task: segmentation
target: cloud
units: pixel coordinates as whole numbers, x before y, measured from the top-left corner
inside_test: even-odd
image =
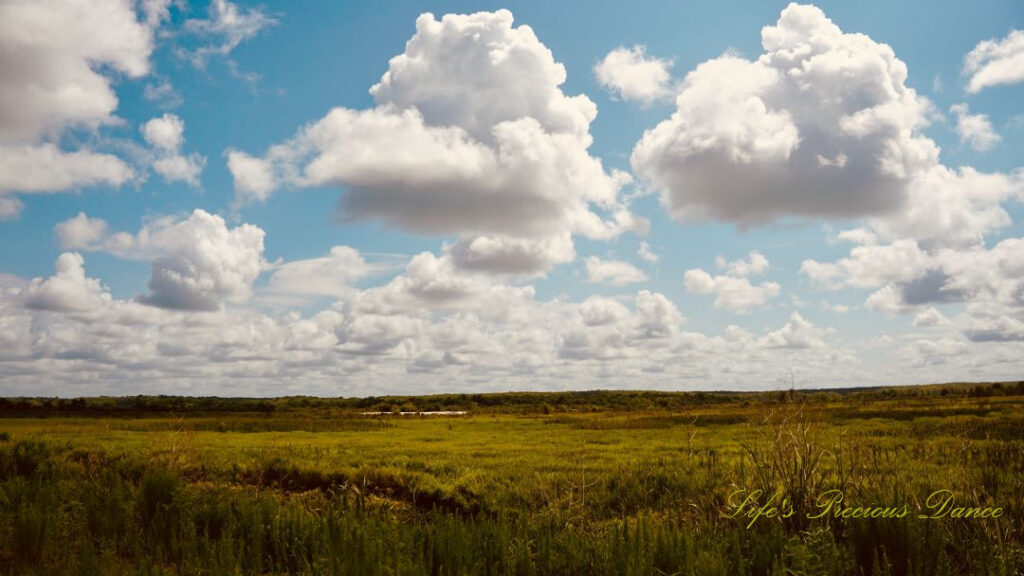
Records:
[[[86,277],[83,266],[85,261],[79,253],[65,252],[59,256],[55,264],[55,275],[47,279],[36,278],[26,289],[26,306],[33,309],[53,311],[88,311],[96,308],[111,299],[109,293],[103,288],[98,280]]]
[[[888,245],[874,245],[858,246],[851,249],[849,256],[832,263],[821,263],[811,259],[806,260],[802,263],[800,271],[814,282],[833,289],[839,289],[845,287],[876,288],[892,282],[909,282],[933,265],[933,259],[920,248],[915,240],[903,239]]]
[[[263,267],[264,231],[253,225],[247,223],[230,230],[222,218],[198,209],[187,219],[175,222],[162,220],[144,228],[135,239],[135,250],[156,253],[156,258],[151,262],[152,274],[148,285],[150,292],[139,301],[158,307],[187,310],[216,310],[223,301],[243,303],[251,297],[252,285]]]
[[[675,305],[662,294],[644,290],[637,293],[631,310],[618,301],[601,297],[590,297],[579,305],[576,317],[558,338],[560,357],[573,360],[620,361],[650,353],[669,344],[679,333],[679,326],[685,320]]]
[[[175,114],[166,113],[161,116],[151,119],[141,126],[140,130],[145,141],[151,146],[154,156],[152,167],[168,183],[181,181],[193,186],[199,186],[199,178],[206,162],[205,157],[196,153],[185,156],[181,150],[184,144],[184,121]]]
[[[630,317],[631,313],[629,309],[619,301],[609,298],[595,296],[586,299],[580,305],[579,312],[583,325],[590,327],[610,325],[619,323]]]
[[[133,170],[118,157],[108,154],[96,153],[83,149],[72,152],[66,152],[52,144],[47,143],[36,145],[0,145],[0,199],[5,199],[9,202],[18,202],[5,194],[15,192],[24,194],[60,192],[83,187],[103,185],[119,186],[135,176]],[[11,215],[17,215],[19,203],[9,211]]]
[[[932,307],[928,307],[915,315],[912,325],[916,327],[931,327],[948,324],[951,323],[940,311]]]
[[[156,102],[162,109],[171,109],[179,107],[185,102],[181,94],[168,79],[163,79],[156,82],[152,82],[145,85],[143,92],[143,96],[147,101]]]
[[[964,334],[970,341],[987,344],[1003,342],[1024,342],[1024,313],[1019,307],[1007,309],[1003,307],[984,304],[979,304],[968,307],[966,324],[964,328]]]
[[[799,312],[793,311],[789,320],[783,327],[764,336],[761,340],[762,345],[769,348],[805,349],[824,347],[824,337],[830,332],[815,326],[801,316]]]
[[[950,111],[956,118],[955,130],[962,144],[968,144],[976,151],[982,152],[990,149],[1001,140],[999,134],[995,132],[986,114],[969,114],[967,103],[961,103],[951,106]]]
[[[678,221],[717,220],[753,225],[788,216],[844,219],[886,213],[899,209],[907,199],[909,185],[915,175],[937,163],[938,147],[915,132],[926,124],[930,103],[906,85],[907,69],[889,47],[860,34],[845,34],[815,6],[792,4],[783,11],[776,25],[762,29],[763,54],[754,62],[728,53],[703,63],[685,77],[672,116],[646,132],[633,150],[631,164],[644,185],[660,193],[663,204]]]
[[[725,269],[728,274],[733,276],[744,277],[760,275],[768,271],[770,267],[770,263],[766,257],[758,251],[755,250],[750,252],[746,260],[742,259],[730,262],[725,261],[723,257],[720,256],[716,258],[716,264],[721,269]]]
[[[357,296],[355,306],[361,312],[387,315],[394,314],[423,315],[438,310],[448,310],[473,311],[483,317],[495,319],[505,319],[533,300],[535,291],[532,286],[515,286],[495,282],[485,275],[465,271],[456,267],[450,255],[437,256],[429,252],[423,252],[413,257],[406,266],[405,272],[386,284],[365,290]]]
[[[57,224],[55,230],[61,248],[65,250],[72,250],[87,249],[100,243],[108,236],[108,224],[102,219],[88,217],[84,212],[80,212],[77,216]]]
[[[55,0],[49,3],[5,2],[0,5],[0,59],[4,63],[4,79],[0,87],[0,217],[14,217],[19,211],[21,203],[11,197],[12,193],[50,193],[94,185],[119,186],[132,177],[132,170],[118,157],[94,152],[85,147],[72,151],[61,150],[57,144],[65,132],[75,129],[93,130],[116,121],[113,114],[119,102],[111,86],[110,76],[118,74],[133,78],[145,75],[150,70],[149,57],[153,48],[152,30],[139,20],[131,0],[100,0],[84,3],[67,0]]]
[[[760,252],[751,251],[747,259],[727,262],[720,256],[716,265],[727,270],[725,275],[713,276],[702,269],[690,269],[684,273],[684,284],[688,292],[699,294],[715,294],[714,304],[715,308],[723,308],[738,313],[746,313],[761,306],[779,294],[780,286],[774,282],[765,282],[754,286],[746,276],[761,275],[769,269],[770,263]]]
[[[152,272],[148,285],[150,292],[140,297],[139,302],[162,308],[201,311],[217,310],[224,301],[238,304],[246,302],[251,296],[253,283],[266,266],[264,259],[263,230],[248,223],[230,229],[221,217],[197,209],[186,218],[163,217],[148,221],[136,235],[123,232],[109,233],[106,221],[90,218],[82,213],[57,225],[56,232],[63,246],[88,251],[103,251],[125,259],[150,260]]]
[[[964,57],[964,73],[970,75],[966,89],[970,93],[976,93],[987,87],[1014,84],[1024,81],[1024,31],[1014,30],[1001,40],[991,39],[981,42]]]
[[[227,0],[214,0],[210,3],[208,19],[189,19],[184,24],[185,31],[199,36],[207,42],[192,50],[181,50],[180,53],[198,68],[204,68],[211,57],[215,56],[228,57],[233,50],[243,42],[257,36],[260,32],[277,23],[277,20],[265,13],[262,7],[242,8]]]
[[[640,243],[637,254],[640,258],[649,263],[657,263],[661,257],[652,251],[649,245],[646,241]]]
[[[674,94],[670,69],[673,61],[648,56],[644,46],[637,45],[631,48],[621,47],[610,52],[594,67],[594,73],[600,85],[624,100],[638,101],[647,106],[658,100],[670,99]]]
[[[983,243],[985,237],[1011,224],[1012,220],[1001,204],[1024,198],[1024,171],[1019,169],[1012,173],[982,173],[970,167],[962,167],[955,170],[942,166],[937,166],[920,175],[911,183],[908,201],[904,209],[881,218],[868,220],[868,226],[880,240],[887,241],[902,238],[912,238],[928,249],[944,247],[965,248],[977,246]]]
[[[646,274],[628,262],[613,260],[603,260],[594,256],[586,258],[585,263],[589,282],[594,283],[608,284],[614,286],[622,286],[628,284],[642,282],[647,280]]]
[[[80,255],[63,254],[52,277],[28,281],[0,274],[0,375],[13,394],[152,393],[173,389],[190,394],[238,394],[241,380],[248,395],[426,393],[448,390],[452,381],[462,382],[466,390],[559,389],[643,383],[643,387],[665,389],[721,387],[757,389],[774,374],[787,383],[792,366],[799,381],[847,384],[892,381],[906,366],[907,338],[897,334],[871,353],[889,361],[865,370],[856,360],[865,350],[855,339],[846,353],[821,350],[833,332],[794,314],[781,327],[754,333],[733,325],[715,334],[681,330],[685,318],[666,295],[640,290],[633,297],[535,300],[533,287],[510,285],[456,268],[447,254],[424,253],[411,258],[404,272],[382,286],[338,290],[338,300],[314,312],[263,313],[246,306],[223,306],[207,311],[152,307],[134,299],[116,299],[84,271]],[[995,379],[1011,377],[1020,365],[1014,354],[1021,318],[977,308],[964,323],[978,341],[942,336],[922,346],[938,353],[947,339],[971,358],[982,375]],[[359,258],[353,250],[338,246],[330,254],[290,268],[294,281],[339,269],[335,263],[358,264]],[[191,218],[149,222],[131,238],[134,257],[153,256],[164,243],[161,232]],[[948,365],[924,364],[918,381],[936,380],[950,373]],[[335,291],[324,284],[315,291]]]
[[[0,195],[0,220],[5,220],[17,217],[23,207],[23,203],[15,197],[11,196],[6,196]]]
[[[337,108],[258,158],[237,150],[227,150],[228,166],[235,179],[236,203],[263,201],[279,186],[310,187],[333,185],[345,188],[339,204],[344,219],[376,219],[420,234],[460,235],[459,264],[506,271],[509,267],[533,274],[569,257],[567,233],[602,239],[642,226],[619,197],[619,191],[630,179],[624,172],[606,171],[599,160],[589,154],[589,127],[597,108],[586,96],[566,96],[561,89],[567,72],[528,26],[514,26],[511,12],[501,10],[468,15],[420,16],[404,53],[392,58],[387,71],[370,91],[378,105],[364,110]]]
[[[943,246],[924,249],[913,239],[900,239],[887,244],[857,246],[851,249],[850,256],[831,263],[819,263],[812,260],[805,261],[800,271],[815,282],[834,289],[850,287],[875,290],[865,300],[865,308],[887,314],[915,314],[913,325],[918,326],[954,326],[971,340],[979,342],[1014,341],[1014,322],[1024,307],[1024,238],[1007,238],[988,248],[984,244]],[[948,322],[932,305],[964,302],[969,310],[958,322]],[[994,320],[998,315],[1012,320]]]
[[[267,200],[278,185],[274,177],[270,163],[237,150],[229,149],[225,153],[227,160],[227,166],[234,180],[235,200],[236,207],[245,204],[263,202]]]
[[[486,235],[463,238],[450,248],[453,262],[457,267],[465,270],[517,276],[530,276],[544,274],[556,265],[572,261],[576,257],[571,235],[563,234],[538,240],[497,235]]]
[[[326,256],[311,259],[290,261],[274,267],[265,290],[273,295],[314,296],[328,296],[341,297],[351,292],[353,282],[374,273],[375,267],[367,263],[356,249],[346,246],[334,246]]]

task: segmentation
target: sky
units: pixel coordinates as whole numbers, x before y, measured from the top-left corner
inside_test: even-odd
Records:
[[[1020,2],[675,2],[636,1],[618,6],[585,2],[254,2],[163,0],[0,0],[0,396],[161,394],[242,396],[311,395],[334,396],[571,389],[760,390],[1021,379],[1024,369],[1024,13]]]

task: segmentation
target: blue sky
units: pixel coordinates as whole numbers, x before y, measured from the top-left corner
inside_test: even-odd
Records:
[[[1020,239],[1024,182],[1019,159],[1024,139],[1024,10],[1016,2],[948,3],[629,3],[628,7],[569,2],[279,3],[103,0],[92,7],[1,0],[0,55],[7,87],[0,90],[0,328],[0,394],[203,393],[258,395],[289,393],[344,395],[463,390],[634,388],[759,389],[787,385],[792,377],[809,387],[1019,378],[1024,338],[1024,242]]]

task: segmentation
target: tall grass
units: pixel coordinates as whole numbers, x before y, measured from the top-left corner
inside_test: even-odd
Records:
[[[935,399],[914,418],[881,419],[865,406],[780,404],[747,407],[741,412],[469,418],[449,422],[413,419],[379,428],[287,432],[270,422],[264,432],[249,431],[250,417],[222,432],[116,420],[68,424],[62,433],[50,421],[7,421],[13,437],[0,446],[0,575],[68,574],[637,575],[1012,575],[1024,572],[1024,458],[1023,411],[1012,404],[979,417],[984,399]],[[1003,506],[1006,515],[996,520],[917,520],[926,496],[937,489],[953,489],[964,502]],[[829,490],[843,490],[850,501],[870,505],[909,504],[913,514],[903,519],[806,518]],[[798,510],[790,519],[730,519],[729,495],[738,489],[781,495]]]

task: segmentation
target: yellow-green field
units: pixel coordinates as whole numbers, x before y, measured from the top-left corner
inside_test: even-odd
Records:
[[[54,405],[8,406],[0,427],[0,570],[10,574],[893,574],[1020,574],[1024,568],[1024,412],[1020,387],[952,387],[865,394],[748,395],[714,399],[685,397],[645,403],[626,393],[588,407],[578,402],[486,402],[464,416],[363,416],[355,406],[282,402],[272,410],[148,410],[65,409]],[[775,503],[788,517],[752,517],[738,505],[760,489],[759,506],[778,493]],[[907,509],[904,518],[849,518],[857,507]],[[953,507],[999,510],[995,518],[959,518]],[[941,511],[930,494],[948,489],[954,499]],[[823,510],[833,490],[844,493],[845,518],[840,505]]]

